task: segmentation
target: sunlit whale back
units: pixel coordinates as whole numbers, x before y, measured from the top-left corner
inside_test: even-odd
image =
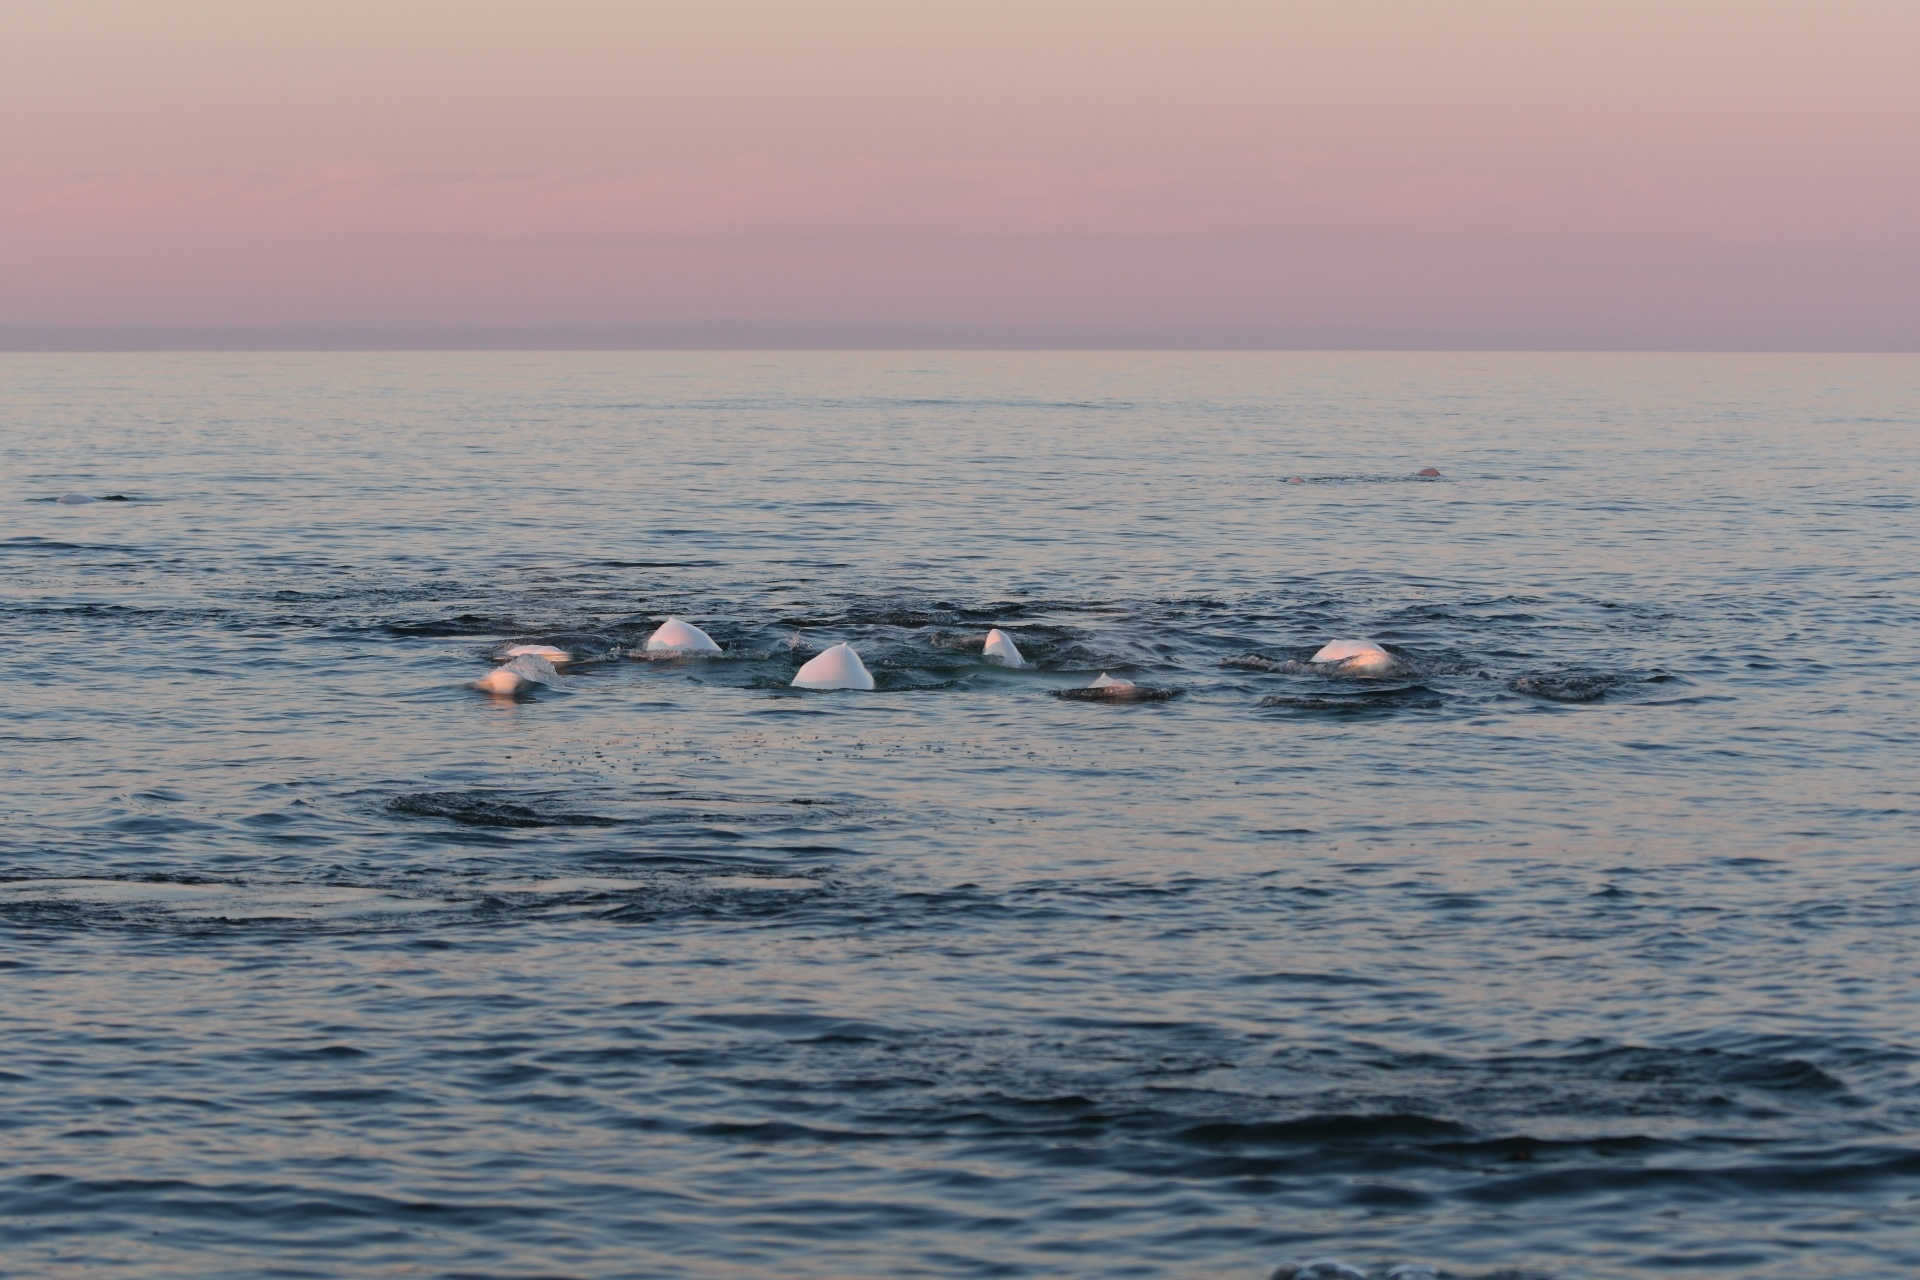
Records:
[[[647,640],[644,647],[646,651],[701,652],[720,653],[722,649],[706,632],[693,625],[674,617],[669,617]]]
[[[571,661],[571,653],[553,646],[541,645],[517,645],[506,649],[502,655],[506,659],[510,660],[521,657],[537,657],[557,666]]]
[[[1389,672],[1396,666],[1395,658],[1377,644],[1363,640],[1335,640],[1322,647],[1309,661],[1314,664],[1337,665],[1341,674],[1354,675],[1374,675]]]
[[[998,629],[992,629],[987,634],[983,654],[984,660],[1012,667],[1021,667],[1025,665],[1024,658],[1012,638]]]
[[[833,646],[810,660],[801,667],[792,681],[792,687],[819,690],[874,690],[875,681],[856,652],[845,642]]]
[[[1113,677],[1103,671],[1099,677],[1087,687],[1091,689],[1109,689],[1116,690],[1131,689],[1136,687],[1133,682]]]

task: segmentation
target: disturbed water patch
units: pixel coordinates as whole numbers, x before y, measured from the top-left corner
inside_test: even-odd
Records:
[[[385,807],[395,814],[443,819],[467,826],[506,828],[577,827],[611,827],[621,825],[624,819],[553,808],[548,797],[527,797],[525,801],[505,799],[491,792],[454,791],[413,793],[392,797]]]
[[[1520,675],[1511,681],[1509,687],[1515,692],[1544,701],[1571,704],[1583,704],[1628,698],[1651,687],[1669,685],[1678,681],[1678,677],[1665,672],[1632,672],[1585,670],[1567,670]]]
[[[333,885],[248,885],[236,883],[59,878],[51,879],[0,881],[0,910],[79,908],[121,917],[164,916],[182,920],[219,921],[326,920],[438,910],[445,905],[442,901],[405,896],[378,889]]]
[[[1362,718],[1392,715],[1408,711],[1429,711],[1443,708],[1449,700],[1445,694],[1424,684],[1415,683],[1384,687],[1368,687],[1322,692],[1273,694],[1261,698],[1256,705],[1262,708],[1291,711],[1307,715],[1340,718]]]

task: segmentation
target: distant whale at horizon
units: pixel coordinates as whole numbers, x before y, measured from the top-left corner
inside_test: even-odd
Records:
[[[1398,664],[1391,654],[1375,643],[1364,640],[1335,640],[1325,645],[1309,659],[1310,664],[1337,666],[1340,675],[1379,675],[1392,671]]]
[[[983,651],[983,660],[1017,668],[1026,666],[1023,656],[1012,638],[996,628],[989,631],[986,638]]]
[[[805,663],[795,675],[790,687],[818,690],[855,690],[870,691],[875,688],[875,681],[857,653],[849,644],[842,642],[831,647]]]
[[[675,617],[670,617],[645,641],[644,650],[651,652],[719,653],[723,650],[709,635],[699,628]]]

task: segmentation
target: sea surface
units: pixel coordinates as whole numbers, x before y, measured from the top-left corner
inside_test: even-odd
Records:
[[[1476,1277],[1887,1277],[1920,1275],[1920,363],[1902,356],[1053,353],[0,355],[0,1274],[9,1277],[1113,1277],[1262,1280],[1289,1258]],[[470,688],[509,643],[552,643],[575,657],[516,699]],[[848,640],[879,680],[873,693],[790,690],[801,661]],[[669,615],[707,629],[723,656],[646,662],[628,656]],[[1363,679],[1307,661],[1328,640],[1380,642],[1398,667]],[[1106,672],[1171,696],[1129,703],[1058,697]],[[983,664],[987,628],[1013,635],[1029,666]]]

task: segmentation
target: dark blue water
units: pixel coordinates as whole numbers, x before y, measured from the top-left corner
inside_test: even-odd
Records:
[[[0,718],[0,1273],[8,1276],[1263,1277],[1284,1259],[1336,1256],[1373,1273],[1414,1261],[1460,1276],[1906,1276],[1920,1271],[1920,485],[1920,358],[1147,354],[0,356],[0,616],[10,651]],[[518,701],[469,689],[505,642],[557,643],[582,660]],[[877,692],[794,693],[798,663],[842,639],[863,652]],[[671,613],[709,629],[727,658],[647,663],[622,656]],[[1380,641],[1403,665],[1383,679],[1349,679],[1301,665],[1326,640]],[[1054,698],[1105,670],[1177,696],[1127,705]],[[967,646],[993,625],[1013,633],[1033,667],[990,668]]]

